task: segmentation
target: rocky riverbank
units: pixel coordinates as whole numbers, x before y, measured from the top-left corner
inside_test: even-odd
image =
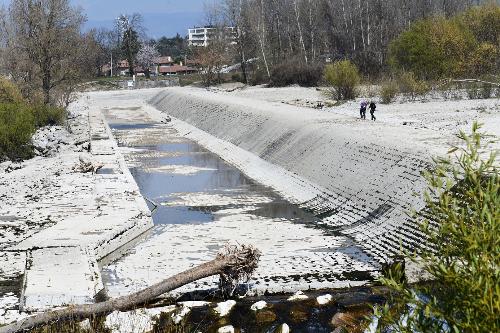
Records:
[[[0,163],[0,305],[0,324],[9,322],[23,316],[25,311],[35,311],[62,305],[93,302],[95,297],[103,288],[97,261],[147,230],[152,226],[150,212],[133,179],[99,110],[91,107],[83,99],[71,105],[69,118],[66,128],[44,128],[35,134],[33,141],[38,157],[19,163]]]

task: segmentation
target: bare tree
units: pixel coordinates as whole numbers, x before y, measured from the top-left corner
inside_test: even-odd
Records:
[[[126,58],[128,62],[129,68],[129,74],[132,75],[134,74],[134,70],[136,59],[137,54],[140,48],[140,43],[141,35],[143,38],[144,29],[142,24],[143,20],[142,15],[135,13],[131,15],[127,15],[123,14],[119,16],[116,22],[116,27],[120,34],[121,38],[121,43],[120,43],[123,54]]]
[[[109,54],[109,50],[107,46],[107,42],[109,31],[103,28],[98,29],[92,29],[84,36],[86,40],[87,47],[87,52],[89,55],[89,59],[87,59],[93,63],[87,65],[91,65],[93,74],[98,77],[103,75],[103,67],[109,63],[110,59]]]
[[[157,60],[161,56],[155,46],[147,43],[143,43],[137,55],[137,62],[139,66],[141,66],[144,71],[146,78],[150,79],[150,69],[155,65]]]
[[[276,65],[288,59],[300,57],[305,62],[317,61],[319,57],[339,59],[349,58],[356,62],[365,73],[378,72],[387,64],[387,49],[391,40],[418,19],[438,14],[451,15],[477,4],[483,3],[487,0],[317,0],[218,0],[226,5],[222,7],[226,14],[228,24],[238,27],[238,43],[245,42],[239,46],[239,57],[248,59],[258,57],[266,73],[270,73]],[[248,41],[253,41],[254,47],[247,47]]]
[[[8,39],[6,43],[9,67],[8,71],[21,86],[27,95],[34,94],[37,90],[41,90],[45,105],[53,102],[52,93],[56,88],[76,82],[82,74],[79,70],[79,64],[78,60],[81,53],[82,38],[80,30],[85,19],[80,10],[71,6],[68,0],[13,0],[10,6],[6,23],[8,27]]]
[[[242,78],[244,83],[248,83],[247,62],[253,55],[255,47],[255,42],[252,34],[250,31],[251,24],[248,13],[251,9],[248,0],[225,0],[225,5],[223,11],[225,14],[225,20],[229,26],[234,27],[236,34],[236,43],[235,48],[237,55],[237,61],[241,64]]]
[[[222,39],[213,39],[207,47],[198,47],[195,51],[195,62],[200,65],[203,82],[205,86],[209,86],[215,83],[221,83],[221,71],[224,65],[228,64],[228,55],[225,41]]]

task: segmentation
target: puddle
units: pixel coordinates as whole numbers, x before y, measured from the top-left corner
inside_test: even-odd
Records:
[[[2,310],[14,310],[18,308],[23,284],[24,273],[26,256],[25,256],[24,252],[0,252],[0,320],[1,322]]]
[[[115,174],[116,172],[116,170],[112,168],[101,168],[95,173],[97,174],[104,175]]]
[[[115,124],[110,124],[110,127],[114,130],[132,130],[145,129],[154,127],[154,124],[144,123],[146,124],[123,124],[117,123]]]

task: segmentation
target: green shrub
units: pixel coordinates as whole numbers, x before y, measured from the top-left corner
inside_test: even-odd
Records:
[[[0,78],[0,162],[6,159],[15,160],[20,160],[30,158],[32,154],[31,138],[37,128],[45,126],[62,125],[66,118],[66,114],[65,109],[41,104],[33,105],[26,103],[22,98],[16,86],[9,81]]]
[[[391,65],[399,70],[411,71],[420,78],[431,79],[438,79],[444,77],[457,77],[463,74],[466,67],[468,56],[474,48],[475,38],[469,31],[464,29],[457,23],[443,18],[437,17],[416,22],[410,29],[404,32],[390,44],[389,51]]]
[[[356,96],[356,89],[360,81],[360,77],[358,69],[355,64],[348,60],[342,60],[326,66],[324,73],[325,80],[334,88],[338,100],[343,100],[354,99]]]
[[[63,125],[66,118],[66,113],[65,109],[58,107],[47,105],[41,104],[37,104],[32,107],[32,111],[34,116],[35,121],[35,125],[37,128],[45,126]]]
[[[283,62],[275,66],[271,72],[270,84],[268,85],[275,87],[282,87],[297,84],[306,87],[310,87],[317,86],[322,77],[322,72],[323,68],[321,64],[316,63],[312,64],[307,64],[301,59],[295,59]]]
[[[412,72],[403,72],[398,80],[399,84],[399,88],[400,92],[409,96],[413,101],[418,97],[422,97],[426,95],[430,91],[430,87],[426,82],[422,80],[418,80]]]
[[[5,160],[5,158],[12,160],[26,159],[32,156],[31,138],[35,130],[35,119],[31,109],[28,105],[20,103],[0,103],[0,161]]]
[[[23,99],[21,93],[15,84],[8,80],[1,77],[0,78],[0,103],[19,103],[23,101]]]
[[[494,73],[499,70],[497,68],[500,64],[499,60],[500,56],[500,49],[494,45],[487,43],[483,43],[478,46],[470,56],[468,63],[468,71],[470,75],[475,76],[481,76],[487,73]]]
[[[392,298],[383,309],[377,309],[379,331],[384,331],[384,327],[393,326],[391,331],[400,332],[500,332],[500,242],[500,187],[499,166],[493,149],[488,157],[483,154],[488,148],[491,137],[487,137],[479,132],[480,125],[474,123],[471,136],[461,132],[459,138],[465,142],[465,148],[453,148],[450,153],[460,152],[454,159],[440,158],[435,160],[435,168],[425,174],[428,184],[428,190],[424,197],[427,207],[424,212],[415,214],[415,223],[422,225],[422,231],[434,246],[434,250],[422,250],[417,261],[431,278],[430,283],[411,285],[401,281],[401,266],[391,271],[388,278],[381,279],[383,283],[393,291]]]
[[[500,45],[500,6],[493,1],[491,1],[481,6],[475,6],[456,17],[455,20],[464,28],[469,30],[474,36],[479,43],[488,43],[492,45]]]
[[[417,22],[391,42],[389,49],[390,64],[397,70],[411,71],[418,77],[422,79],[430,79],[453,78],[473,75],[478,76],[491,73],[498,73],[500,66],[500,6],[492,2],[482,6],[476,6],[469,10],[452,18],[436,17],[425,19]]]
[[[391,80],[384,83],[381,88],[381,93],[382,103],[384,104],[388,104],[392,102],[398,93],[399,91],[399,87],[398,85],[395,81]]]

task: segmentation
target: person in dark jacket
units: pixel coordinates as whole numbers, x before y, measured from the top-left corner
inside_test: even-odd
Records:
[[[369,106],[371,116],[371,120],[375,121],[376,119],[375,115],[374,114],[376,109],[376,105],[375,102],[371,101],[370,105]]]

